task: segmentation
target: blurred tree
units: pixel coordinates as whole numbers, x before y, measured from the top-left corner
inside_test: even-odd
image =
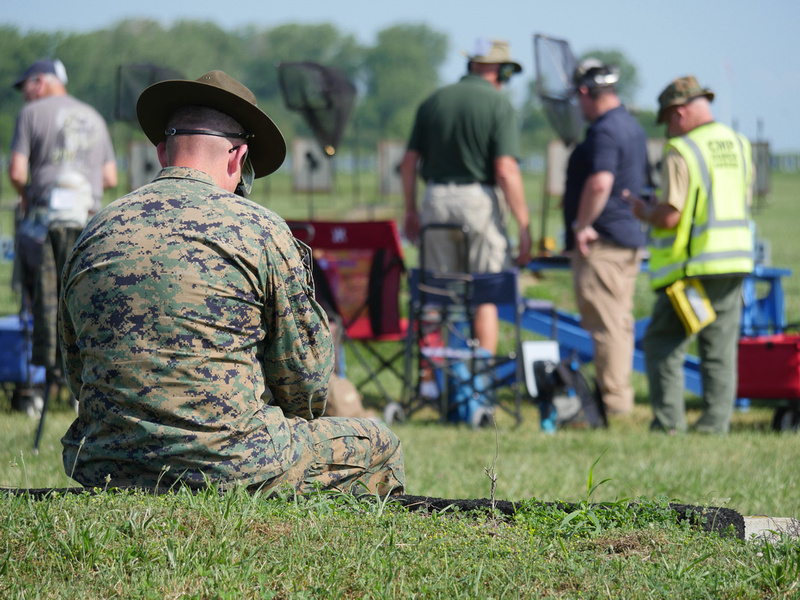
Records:
[[[249,86],[257,96],[267,98],[281,97],[275,65],[279,62],[312,61],[327,66],[336,66],[353,78],[358,75],[363,58],[363,50],[352,35],[343,35],[331,24],[311,25],[288,24],[262,31],[249,30],[244,35],[244,45],[248,51],[246,67]]]
[[[544,153],[550,139],[555,139],[557,135],[550,125],[539,98],[535,91],[535,80],[531,79],[528,83],[527,96],[520,110],[521,132],[521,148],[523,155],[531,153]]]
[[[448,40],[446,35],[438,32],[423,24],[400,24],[378,32],[377,44],[366,52],[365,69],[366,96],[362,107],[361,122],[379,138],[394,138],[405,139],[409,134],[418,105],[436,88],[439,82],[438,71],[447,56]]]
[[[69,79],[67,87],[70,94],[90,104],[100,112],[107,122],[111,123],[114,118],[116,102],[116,81],[118,65],[116,59],[119,55],[119,41],[109,29],[83,34],[71,34],[65,37],[58,47],[57,55],[65,65]],[[98,51],[99,47],[109,49],[105,51]]]
[[[169,45],[169,49],[164,56],[170,56],[169,64],[185,74],[187,78],[194,79],[211,70],[221,70],[240,80],[246,75],[243,66],[247,55],[241,38],[235,33],[227,32],[213,22],[179,21],[169,29],[168,38],[179,42]]]
[[[438,71],[447,56],[448,37],[424,25],[407,24],[390,27],[378,33],[376,44],[370,48],[359,44],[353,35],[344,34],[331,24],[288,24],[268,29],[252,26],[234,31],[224,31],[215,22],[180,21],[167,27],[155,20],[125,19],[105,28],[89,32],[21,32],[12,27],[0,26],[0,139],[4,152],[8,149],[16,116],[22,104],[22,96],[9,85],[35,60],[47,56],[60,58],[66,66],[69,78],[68,89],[71,94],[95,106],[111,124],[116,114],[119,68],[125,65],[151,64],[173,69],[191,80],[212,69],[222,69],[246,84],[257,96],[260,107],[274,118],[289,139],[299,134],[311,135],[301,117],[286,110],[278,84],[276,62],[281,61],[311,61],[343,70],[356,85],[361,95],[353,117],[359,120],[361,145],[374,150],[377,139],[390,136],[405,139],[409,132],[417,106],[438,84]],[[119,123],[112,128],[116,149],[122,154],[130,136],[143,136],[135,124]],[[353,139],[352,128],[346,138]]]
[[[16,27],[6,26],[0,26],[0,141],[3,153],[7,151],[10,144],[17,113],[23,104],[22,94],[11,86],[27,67],[40,58],[56,56],[54,52],[62,35],[39,32],[31,32],[23,35]]]
[[[308,136],[312,135],[300,115],[287,111],[280,90],[276,65],[280,62],[292,62],[309,61],[343,70],[352,81],[356,82],[360,76],[364,57],[364,50],[352,35],[343,35],[331,24],[311,25],[288,24],[268,30],[249,29],[241,33],[242,43],[247,52],[244,62],[243,80],[259,99],[259,105],[278,122],[287,140],[298,135]]]

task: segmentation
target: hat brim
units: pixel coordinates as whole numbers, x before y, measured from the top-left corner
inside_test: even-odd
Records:
[[[286,144],[281,132],[271,119],[258,107],[245,99],[224,89],[197,81],[183,80],[165,80],[154,84],[144,90],[139,97],[136,108],[137,115],[141,128],[152,143],[156,145],[166,140],[165,130],[169,119],[176,109],[186,106],[204,106],[218,110],[236,120],[252,138],[248,138],[249,157],[254,169],[254,176],[258,178],[268,175],[279,168],[286,156]]]
[[[513,65],[514,69],[514,73],[518,73],[522,72],[522,66],[518,62],[511,60],[494,59],[483,56],[470,56],[465,54],[469,62],[473,62],[483,64],[508,64]]]
[[[37,61],[32,65],[14,82],[13,87],[18,90],[21,90],[27,80],[35,76],[45,74],[51,74],[55,75],[56,71],[52,61],[47,59],[43,59]],[[66,79],[58,78],[66,85]]]
[[[710,102],[713,101],[715,96],[713,91],[709,90],[703,90],[702,92],[691,96],[684,101],[675,101],[666,106],[661,107],[657,115],[656,124],[662,124],[664,121],[665,114],[668,109],[677,106],[681,106],[686,104],[692,100],[699,97],[706,97]]]
[[[18,90],[21,90],[23,86],[27,80],[30,76],[30,69],[25,72],[22,76],[13,83],[13,87]]]

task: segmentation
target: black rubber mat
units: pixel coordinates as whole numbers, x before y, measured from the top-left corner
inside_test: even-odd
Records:
[[[678,523],[687,522],[692,526],[710,533],[716,533],[722,537],[731,536],[744,540],[745,534],[745,524],[743,516],[731,509],[716,507],[703,507],[670,503],[669,508],[674,511]],[[398,495],[391,497],[391,501],[396,502],[410,510],[430,512],[428,513],[457,510],[461,512],[488,511],[493,507],[490,499],[447,499],[423,496]],[[0,488],[0,492],[13,495],[28,495],[35,499],[40,499],[52,494],[71,494],[94,493],[103,491],[97,488],[72,487],[74,488]],[[495,500],[494,509],[502,515],[511,516],[515,513],[519,504],[511,501]],[[111,492],[119,492],[136,491],[163,494],[173,490],[165,487],[160,489],[120,487],[107,489]],[[568,514],[579,505],[561,502],[546,503],[541,504],[556,507]],[[598,510],[604,510],[604,505],[600,504],[593,507]],[[365,495],[364,500],[375,500],[374,496]],[[636,503],[629,505],[636,508]]]
[[[708,532],[715,532],[722,537],[733,536],[743,540],[745,535],[745,525],[744,518],[737,512],[731,509],[716,507],[703,507],[681,504],[670,503],[669,508],[675,512],[677,522],[681,523],[687,521],[693,526]],[[491,510],[491,499],[460,500],[456,499],[447,499],[405,495],[393,498],[401,504],[411,510],[423,510],[429,512],[437,512],[456,509],[463,511]],[[504,515],[511,516],[516,512],[518,503],[496,500],[494,509]],[[552,503],[543,502],[542,505],[553,506],[567,513],[572,512],[578,505],[564,502]],[[593,507],[600,510],[605,508],[602,504]],[[636,503],[630,505],[635,508]]]

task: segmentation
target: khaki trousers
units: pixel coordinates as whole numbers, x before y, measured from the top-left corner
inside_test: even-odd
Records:
[[[495,188],[487,184],[476,183],[462,185],[452,184],[428,184],[420,216],[423,225],[440,224],[466,225],[469,229],[468,238],[469,255],[465,256],[463,235],[459,230],[441,231],[427,231],[425,237],[425,269],[442,272],[469,272],[473,273],[498,272],[510,266],[509,243],[506,233],[505,201],[499,197]]]
[[[633,298],[636,278],[640,270],[642,249],[622,247],[601,239],[590,245],[589,256],[585,257],[575,250],[571,258],[571,263],[576,296],[582,327],[590,332],[593,341],[596,376],[607,414],[626,414],[632,412],[634,404],[634,395],[630,380],[633,360],[634,340]]]

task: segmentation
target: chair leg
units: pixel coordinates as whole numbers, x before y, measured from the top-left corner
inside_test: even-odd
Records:
[[[375,384],[387,404],[393,401],[392,397],[388,393],[378,378],[378,374],[384,370],[391,370],[399,379],[403,379],[395,370],[393,365],[394,361],[402,355],[403,350],[393,354],[389,360],[368,345],[363,347],[378,360],[380,364],[378,369],[372,369],[361,352],[351,340],[345,340],[345,343],[350,346],[352,353],[361,364],[369,373],[368,378],[355,385],[360,390],[366,383],[371,382]]]
[[[33,447],[34,454],[38,456],[38,449],[43,431],[45,419],[51,393],[51,388],[56,384],[49,379],[47,379],[45,385],[43,397],[43,403]]]

